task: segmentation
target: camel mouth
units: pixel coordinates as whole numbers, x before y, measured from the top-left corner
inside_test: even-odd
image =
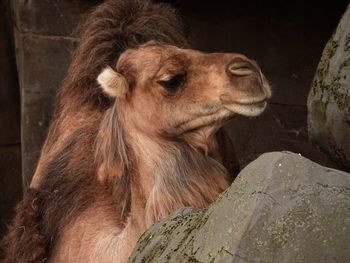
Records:
[[[233,102],[229,104],[225,105],[225,108],[231,112],[234,113],[249,117],[254,117],[259,115],[266,109],[267,103],[266,99],[260,101],[248,103]]]
[[[180,123],[175,127],[177,133],[185,133],[190,131],[197,130],[204,127],[223,125],[226,121],[230,120],[233,116],[237,114],[249,117],[254,117],[259,115],[266,109],[267,105],[267,98],[258,101],[236,102],[231,102],[221,106],[219,109],[209,114],[204,114],[200,116],[195,117]]]

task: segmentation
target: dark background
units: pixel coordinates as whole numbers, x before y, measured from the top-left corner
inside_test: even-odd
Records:
[[[253,119],[239,118],[232,121],[227,127],[235,144],[240,163],[244,166],[263,152],[279,150],[287,150],[299,153],[321,164],[341,169],[315,146],[308,143],[306,102],[311,82],[324,47],[330,37],[349,1],[248,1],[242,0],[222,1],[178,0],[169,2],[178,8],[179,13],[183,18],[186,31],[193,48],[209,52],[213,51],[238,52],[256,60],[271,83],[274,94],[268,109],[262,116]],[[86,12],[103,1],[71,0],[42,0],[38,1],[12,0],[0,0],[0,238],[4,231],[6,223],[13,215],[15,203],[21,198],[22,190],[30,181],[49,122],[55,94],[70,62],[71,55],[79,40],[74,36],[74,28]]]

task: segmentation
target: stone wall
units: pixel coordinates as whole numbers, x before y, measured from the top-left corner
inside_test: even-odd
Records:
[[[0,125],[0,213],[0,238],[5,229],[5,221],[12,217],[15,203],[21,198],[22,190],[21,165],[21,151],[20,128],[20,98],[15,61],[15,55],[13,45],[13,34],[9,7],[5,1],[0,1]]]
[[[81,0],[77,1],[64,0],[42,1],[13,0],[13,7],[15,15],[16,27],[17,65],[21,90],[21,109],[22,159],[22,171],[24,186],[28,185],[32,176],[49,123],[56,92],[62,81],[66,73],[67,68],[70,62],[73,51],[77,44],[78,39],[74,37],[74,30],[82,17],[91,7],[96,5],[100,1],[85,1]]]

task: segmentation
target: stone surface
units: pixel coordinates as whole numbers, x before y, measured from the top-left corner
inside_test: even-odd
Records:
[[[15,9],[17,10],[16,23],[21,32],[26,33],[53,36],[61,36],[65,37],[74,35],[74,31],[77,24],[90,9],[97,4],[102,2],[102,0],[45,0],[37,1],[13,0]]]
[[[346,169],[350,169],[350,7],[349,5],[339,24],[335,32],[327,44],[323,52],[321,60],[318,66],[308,99],[308,121],[309,133],[312,140],[318,144],[329,153],[331,157],[340,162]]]
[[[29,34],[17,33],[17,42],[19,50],[17,54],[17,62],[21,91],[22,144],[23,168],[23,178],[25,186],[29,183],[37,161],[43,141],[44,141],[51,116],[55,98],[58,87],[60,86],[70,62],[73,50],[76,45],[76,41],[71,39],[36,36]]]
[[[13,48],[12,29],[9,19],[9,11],[0,2],[0,80],[0,145],[6,145],[20,143],[20,97],[18,84],[14,50]]]
[[[93,7],[102,1],[96,0],[86,1],[78,0],[70,1],[66,0],[40,1],[35,1],[13,0],[12,2],[16,26],[15,37],[16,35],[16,55],[19,80],[21,91],[21,128],[22,150],[22,173],[24,186],[28,185],[33,174],[42,145],[46,135],[52,111],[57,90],[60,86],[71,60],[72,54],[77,44],[78,40],[74,35],[74,31],[80,19]]]
[[[297,154],[286,152],[276,152],[263,155],[246,167],[240,174],[234,183],[207,209],[196,209],[184,208],[174,213],[168,218],[157,223],[142,235],[128,262],[263,262],[270,263],[291,262],[295,263],[314,262],[324,263],[335,262],[349,262],[350,254],[349,246],[350,242],[350,174],[321,166]]]
[[[22,195],[21,160],[20,127],[20,92],[17,77],[14,48],[13,47],[13,38],[12,25],[10,22],[10,10],[0,1],[0,240],[5,230],[8,221],[13,215],[15,205]]]

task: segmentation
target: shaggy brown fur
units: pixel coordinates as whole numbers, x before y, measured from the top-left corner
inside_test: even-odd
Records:
[[[175,209],[185,206],[205,207],[233,181],[238,169],[231,143],[220,127],[237,112],[243,114],[257,103],[271,95],[267,83],[256,64],[242,56],[229,54],[215,54],[207,55],[194,51],[176,48],[167,44],[183,47],[187,46],[174,11],[169,6],[142,0],[109,0],[92,12],[80,28],[81,41],[58,96],[52,121],[32,183],[17,209],[15,220],[3,242],[4,262],[42,262],[48,259],[52,262],[125,262],[139,236],[153,222],[167,215]],[[130,89],[124,98],[111,98],[102,92],[96,81],[98,74],[107,66],[119,71],[126,80]],[[185,70],[187,78],[182,94],[160,87],[175,70]],[[237,58],[252,66],[253,70],[230,68],[230,60]],[[238,103],[234,105],[228,103],[232,99]],[[150,40],[158,41],[141,45]],[[249,106],[240,106],[245,104],[249,99]]]

